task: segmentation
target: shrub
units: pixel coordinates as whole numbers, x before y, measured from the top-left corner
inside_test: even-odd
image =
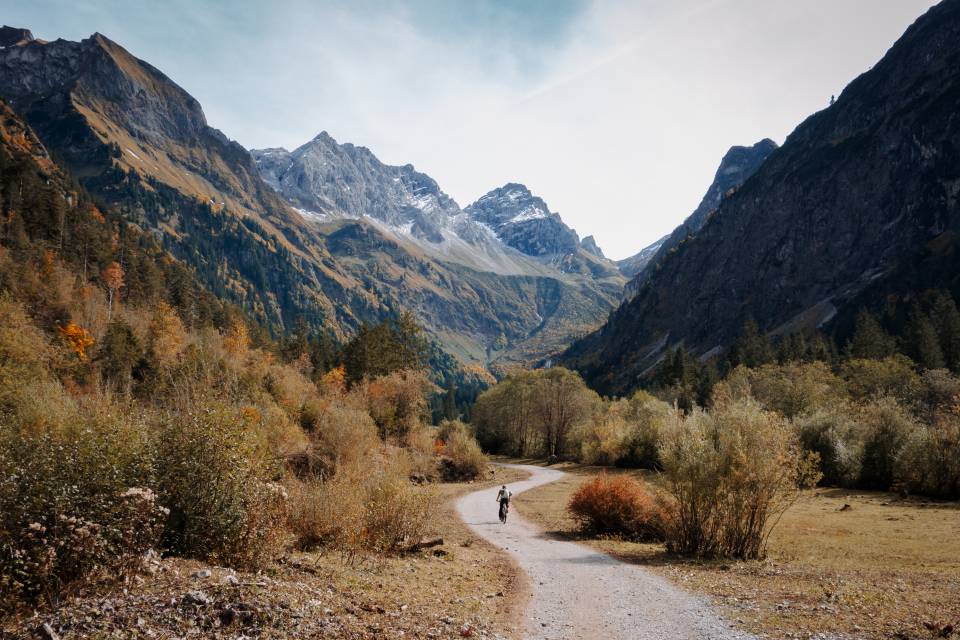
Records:
[[[265,388],[272,398],[291,418],[298,419],[302,422],[306,419],[301,415],[305,405],[316,398],[318,391],[315,385],[308,380],[304,375],[291,366],[272,365],[268,367],[263,382]]]
[[[424,534],[431,515],[434,498],[430,488],[412,486],[402,469],[393,469],[388,467],[372,477],[367,484],[360,539],[363,547],[378,553],[394,553],[408,543],[418,541]]]
[[[433,496],[429,489],[412,486],[407,477],[408,471],[402,461],[396,460],[368,467],[365,478],[353,479],[338,477],[328,480],[292,481],[290,485],[291,505],[291,526],[300,548],[309,548],[326,545],[350,554],[362,551],[381,553],[393,553],[422,536],[430,520]]]
[[[152,476],[151,456],[143,433],[107,416],[97,416],[79,428],[61,431],[28,432],[12,428],[0,429],[0,607],[9,608],[20,602],[35,604],[38,600],[56,601],[65,589],[105,575],[124,577],[139,566],[143,554],[157,544],[165,513],[148,487]]]
[[[822,407],[797,418],[794,423],[803,450],[818,454],[823,483],[827,484],[847,487],[854,486],[860,477],[863,453],[862,432],[847,408],[839,405],[828,407]]]
[[[740,558],[758,558],[764,555],[768,537],[779,516],[797,496],[798,487],[814,483],[819,477],[812,470],[812,461],[803,455],[785,419],[778,414],[762,410],[755,401],[748,399],[729,400],[722,397],[715,398],[715,407],[711,413],[696,411],[666,431],[661,449],[670,515],[667,536],[668,546],[675,551],[705,556],[726,556]]]
[[[241,410],[199,401],[192,412],[171,415],[162,420],[159,429],[158,481],[162,503],[171,511],[164,534],[164,545],[175,553],[243,567],[256,567],[278,550],[282,542],[285,507],[284,494],[279,486],[270,482],[270,471],[255,445],[257,438],[248,433],[248,427]]]
[[[434,387],[427,378],[426,372],[402,370],[365,382],[360,387],[360,392],[365,398],[368,412],[378,426],[382,439],[393,438],[402,443],[408,432],[416,428],[427,414],[426,393]]]
[[[292,476],[286,480],[285,486],[289,500],[288,525],[294,538],[294,545],[301,550],[309,550],[331,542],[336,538],[337,530],[335,519],[338,503],[332,501],[333,495],[329,489],[332,482],[325,482],[312,476],[302,480]]]
[[[921,377],[924,389],[926,416],[933,418],[936,412],[951,410],[960,403],[960,379],[945,369],[925,370]]]
[[[13,301],[5,294],[0,294],[0,414],[17,415],[23,404],[37,401],[44,398],[59,401],[62,394],[57,390],[36,388],[47,384],[59,386],[52,382],[50,371],[55,359],[55,352],[42,332],[32,323],[21,305]]]
[[[860,417],[864,435],[862,466],[860,478],[860,485],[866,488],[888,490],[894,485],[896,478],[896,462],[909,437],[918,427],[914,419],[891,398],[883,398],[864,407]]]
[[[369,460],[370,453],[379,449],[381,444],[377,434],[377,427],[369,414],[362,410],[334,404],[326,408],[319,416],[310,435],[312,442],[313,454],[317,464],[316,471],[328,477],[345,474],[352,475],[355,470],[358,476],[363,474]]]
[[[659,469],[661,465],[659,453],[662,432],[666,425],[676,417],[676,411],[672,406],[644,392],[637,392],[629,401],[626,417],[631,426],[627,443],[628,447],[627,455],[617,461],[617,465],[651,469]]]
[[[444,444],[443,451],[447,460],[446,474],[449,479],[473,479],[482,475],[487,469],[488,461],[476,440],[466,425],[459,421],[446,421],[441,425],[439,435]]]
[[[840,375],[845,381],[851,397],[855,400],[871,401],[884,397],[891,397],[906,405],[915,405],[922,395],[923,390],[920,378],[915,371],[911,359],[901,355],[896,355],[880,360],[851,360],[844,363],[841,368]]]
[[[637,540],[661,540],[666,526],[666,514],[639,482],[626,475],[611,475],[601,473],[579,487],[570,499],[567,508],[584,530],[599,534],[618,535]]]
[[[605,465],[609,466],[614,465],[628,457],[630,450],[632,425],[628,423],[618,405],[627,403],[621,401],[595,414],[591,420],[582,427],[577,435],[580,439],[580,459],[587,464]]]
[[[908,436],[896,460],[896,477],[908,491],[924,495],[946,498],[960,498],[960,419],[954,414],[938,416],[931,425],[914,429]]]
[[[839,399],[843,393],[843,384],[823,362],[803,363],[794,363],[779,365],[765,365],[757,369],[747,370],[752,395],[766,408],[777,411],[789,418]]]
[[[410,478],[419,482],[436,478],[438,469],[436,452],[437,430],[434,426],[419,425],[407,434],[403,453],[410,468]]]

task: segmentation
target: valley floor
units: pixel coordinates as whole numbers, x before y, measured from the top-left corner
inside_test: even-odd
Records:
[[[440,484],[434,532],[445,539],[442,546],[395,558],[346,557],[338,553],[295,553],[255,575],[177,558],[158,560],[150,571],[127,585],[112,586],[67,597],[58,609],[0,623],[0,638],[42,637],[46,640],[90,638],[403,638],[501,638],[497,630],[510,627],[517,614],[517,600],[508,596],[522,588],[523,578],[513,563],[492,546],[474,536],[453,513],[453,501],[458,495],[485,486],[491,487],[523,477],[524,473],[498,467],[494,476],[482,483]]]
[[[579,485],[602,470],[598,468],[564,464],[557,466],[568,472],[555,482],[525,492],[515,500],[516,510],[551,536],[573,539],[649,570],[688,591],[708,596],[722,614],[739,628],[766,638],[860,639],[949,637],[949,632],[929,631],[960,623],[960,504],[902,497],[887,493],[820,488],[808,493],[786,512],[771,537],[768,559],[754,562],[696,561],[666,553],[661,545],[583,538],[564,507]],[[648,472],[608,470],[629,473],[655,484],[656,476]]]

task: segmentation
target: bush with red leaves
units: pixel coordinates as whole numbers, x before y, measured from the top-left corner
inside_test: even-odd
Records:
[[[641,483],[628,476],[602,473],[581,486],[570,499],[567,508],[584,530],[595,534],[616,535],[636,540],[649,541],[661,541],[663,536],[667,514]]]

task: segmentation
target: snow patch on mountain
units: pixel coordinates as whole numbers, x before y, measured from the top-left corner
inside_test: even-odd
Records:
[[[522,210],[511,218],[509,222],[516,223],[530,220],[546,218],[550,216],[550,213],[537,205],[530,205]]]

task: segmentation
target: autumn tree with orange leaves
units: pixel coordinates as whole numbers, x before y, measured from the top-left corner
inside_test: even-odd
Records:
[[[58,332],[78,358],[81,361],[86,361],[87,357],[86,350],[95,343],[94,339],[86,329],[70,321],[67,325],[58,327]]]
[[[182,322],[173,307],[164,301],[160,301],[155,308],[149,327],[149,350],[153,358],[161,365],[168,365],[175,361],[186,340],[186,332]]]
[[[123,269],[119,263],[115,261],[101,271],[101,278],[108,291],[108,320],[112,318],[112,307],[115,292],[124,286],[124,273]]]

